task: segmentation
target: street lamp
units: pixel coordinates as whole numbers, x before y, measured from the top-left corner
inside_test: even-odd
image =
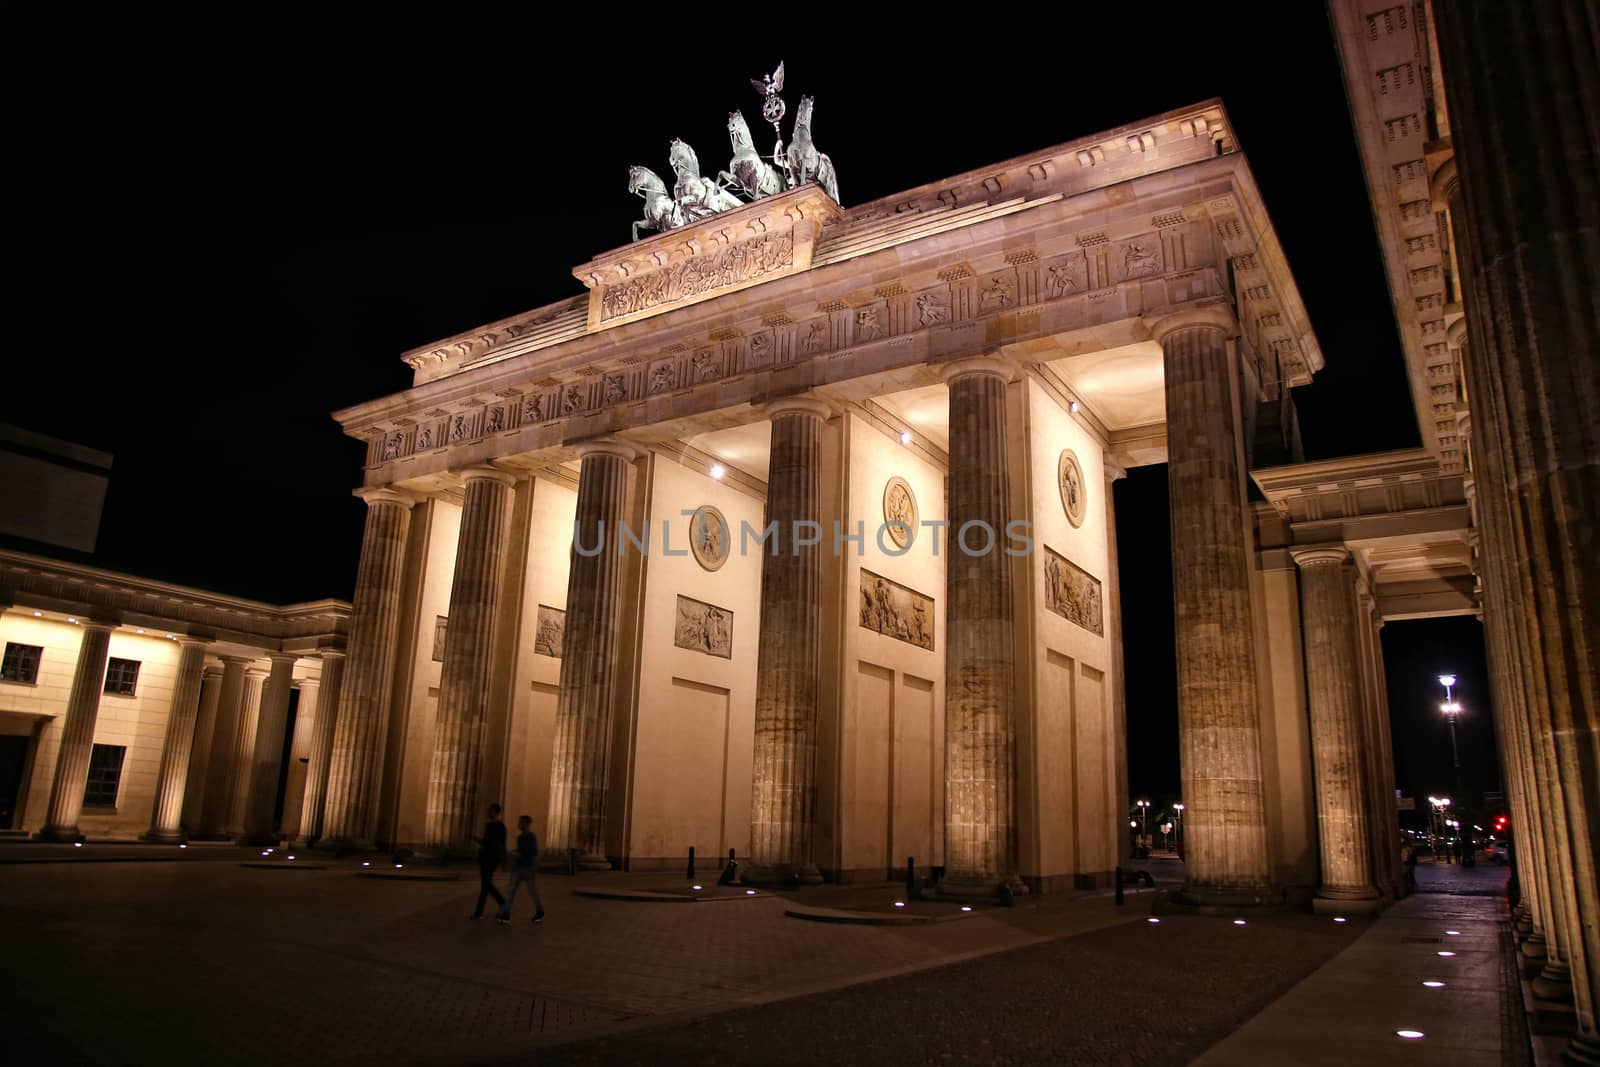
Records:
[[[1180,859],[1183,855],[1182,819],[1185,809],[1185,805],[1181,803],[1174,803],[1173,808],[1175,813],[1176,829],[1177,849]]]
[[[1147,839],[1147,813],[1150,806],[1150,801],[1141,799],[1136,802],[1141,809],[1140,816],[1140,829],[1141,839]],[[1147,846],[1147,840],[1145,842]]]

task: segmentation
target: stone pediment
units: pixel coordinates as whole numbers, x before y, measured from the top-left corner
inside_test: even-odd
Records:
[[[805,185],[710,217],[606,253],[574,269],[574,275],[590,289],[586,330],[592,332],[645,318],[805,271],[811,266],[814,249],[823,226],[842,217],[842,209],[817,185]]]

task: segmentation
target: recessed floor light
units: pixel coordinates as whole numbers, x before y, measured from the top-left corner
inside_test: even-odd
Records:
[[[1455,930],[1446,931],[1447,936],[1460,936],[1460,932]]]
[[[895,901],[894,906],[898,908],[902,908],[906,905],[901,901]]]
[[[1162,921],[1158,918],[1147,918],[1147,922],[1151,924],[1158,924]]]
[[[1405,1039],[1419,1039],[1424,1037],[1425,1035],[1422,1031],[1407,1029],[1396,1030],[1397,1035]]]
[[[1437,954],[1442,957],[1452,957],[1456,955],[1453,951],[1439,951]]]
[[[1428,988],[1442,988],[1447,984],[1438,980],[1425,980],[1421,983]]]
[[[1346,923],[1347,919],[1343,917],[1336,917],[1332,920],[1337,923]]]
[[[1233,924],[1237,926],[1242,926],[1247,925],[1246,920],[1240,919],[1233,920]]]
[[[964,912],[970,912],[973,910],[971,906],[962,905],[961,910]]]

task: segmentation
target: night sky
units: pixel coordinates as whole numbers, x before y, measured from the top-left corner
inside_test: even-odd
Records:
[[[638,162],[664,174],[669,140],[687,139],[709,173],[727,163],[726,113],[760,110],[748,81],[786,60],[790,109],[803,93],[816,96],[815,139],[837,164],[846,206],[1212,97],[1221,97],[1257,177],[1328,362],[1313,384],[1295,391],[1308,459],[1413,446],[1419,439],[1331,33],[1321,5],[1297,2],[1241,11],[1237,28],[1186,14],[1023,19],[994,32],[963,24],[918,41],[900,26],[850,27],[810,14],[771,36],[743,27],[727,37],[696,32],[680,45],[664,24],[620,18],[581,28],[481,27],[472,38],[420,23],[343,37],[327,26],[282,42],[266,27],[248,43],[197,49],[43,37],[8,72],[20,87],[8,132],[16,161],[9,218],[11,343],[0,420],[115,453],[96,565],[279,603],[352,594],[364,507],[354,498],[363,448],[340,435],[328,412],[408,387],[402,350],[582,291],[570,268],[625,241],[640,202],[626,193],[626,167]],[[1118,487],[1132,789],[1155,797],[1177,792],[1177,761],[1165,468],[1133,471]],[[1392,691],[1418,693],[1444,660],[1465,677],[1483,669],[1476,621],[1394,624],[1383,633]],[[1435,738],[1438,714],[1394,706],[1401,786],[1426,794],[1451,772]],[[1268,62],[1232,36],[1250,28],[1279,43]],[[1473,750],[1476,778],[1496,777],[1486,746]],[[1487,699],[1480,685],[1462,699],[1475,702],[1487,737]],[[625,41],[614,50],[584,51],[583,41]]]

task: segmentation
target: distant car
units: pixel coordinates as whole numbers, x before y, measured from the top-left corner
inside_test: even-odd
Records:
[[[1509,864],[1509,850],[1507,842],[1500,841],[1492,843],[1488,850],[1488,855],[1490,860],[1496,863],[1505,864]]]

